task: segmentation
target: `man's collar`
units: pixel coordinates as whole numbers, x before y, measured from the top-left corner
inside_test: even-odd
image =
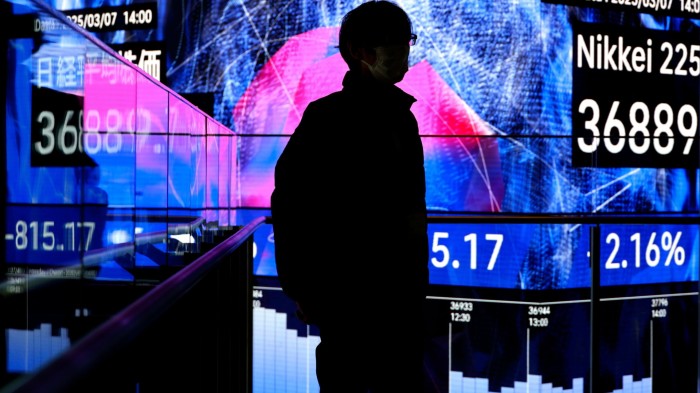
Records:
[[[365,76],[356,71],[348,71],[345,75],[342,83],[344,91],[356,94],[366,96],[371,99],[382,100],[394,100],[400,103],[405,103],[409,108],[416,100],[414,97],[408,94],[398,87],[394,85],[380,82],[369,76]]]

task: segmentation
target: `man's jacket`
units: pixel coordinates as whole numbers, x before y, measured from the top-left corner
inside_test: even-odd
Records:
[[[376,296],[424,297],[428,279],[428,257],[423,150],[416,119],[410,108],[415,99],[394,85],[386,85],[348,71],[343,81],[343,89],[310,103],[279,159],[275,169],[275,186],[271,202],[277,269],[282,288],[295,301],[320,307],[330,306],[336,296],[350,296],[360,299],[369,299]]]

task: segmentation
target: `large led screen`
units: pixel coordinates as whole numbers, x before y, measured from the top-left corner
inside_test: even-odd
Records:
[[[620,215],[619,225],[605,226],[594,240],[589,224],[494,223],[430,224],[431,346],[425,363],[431,379],[425,391],[448,392],[641,392],[696,391],[696,351],[687,363],[681,348],[697,349],[698,228],[664,224],[624,226],[625,215],[674,213],[698,215],[698,75],[699,71],[698,21],[684,3],[637,1],[606,6],[603,2],[480,1],[398,1],[412,19],[418,43],[411,48],[409,72],[399,86],[418,100],[411,108],[417,119],[424,147],[428,206],[432,214],[478,213]],[[177,37],[169,81],[173,89],[215,94],[214,114],[239,134],[239,169],[241,220],[268,213],[275,163],[310,102],[340,88],[346,68],[336,46],[341,17],[362,1],[222,2],[190,2],[180,13],[197,17],[170,21],[167,28]],[[254,292],[254,392],[316,391],[313,350],[318,333],[297,323],[293,306],[275,283],[274,233],[266,226],[255,234],[255,271],[260,284]],[[596,241],[601,246],[599,275],[590,268]],[[359,130],[346,138],[368,137]]]
[[[697,218],[699,197],[697,140],[700,64],[698,5],[667,0],[633,0],[629,2],[523,1],[398,1],[412,19],[418,45],[411,47],[410,69],[399,86],[418,100],[411,108],[418,121],[425,154],[428,208],[433,215],[482,214],[605,216],[612,212],[618,219],[596,227],[595,220],[566,223],[432,223],[429,227],[431,288],[429,299],[431,345],[426,358],[430,392],[697,392],[698,226],[653,220],[654,215],[671,214]],[[93,277],[130,281],[149,268],[183,263],[170,253],[187,251],[194,231],[185,230],[167,243],[136,247],[137,234],[168,232],[175,221],[200,217],[227,227],[268,213],[275,164],[309,102],[339,89],[346,67],[336,47],[341,17],[362,1],[113,1],[106,4],[98,1],[51,2],[53,6],[182,96],[172,94],[94,46],[48,29],[37,41],[29,29],[12,37],[7,56],[7,109],[5,122],[6,196],[5,262],[34,269],[71,267],[87,252],[107,246],[128,245],[127,257],[103,262]],[[282,294],[275,277],[274,235],[269,224],[255,233],[254,270],[258,284],[253,293],[253,392],[316,391],[313,349],[319,340],[318,331],[295,320],[293,303]],[[64,348],[74,337],[42,323],[31,326],[8,326],[7,337],[51,336]],[[211,97],[210,120],[182,97]],[[29,371],[28,359],[15,356],[5,364],[9,373]],[[642,214],[653,218],[648,225],[631,225],[624,218]],[[599,266],[591,267],[597,246]],[[367,137],[359,130],[346,138]]]
[[[609,9],[574,7],[531,0],[514,2],[399,1],[412,19],[419,42],[411,48],[409,72],[399,86],[418,99],[412,109],[417,118],[424,145],[429,207],[434,212],[594,213],[603,212],[688,212],[697,210],[697,146],[693,126],[697,126],[697,80],[697,57],[690,56],[697,34],[697,20],[676,16],[642,14],[637,8]],[[309,102],[338,89],[347,68],[336,47],[340,18],[360,1],[284,2],[221,2],[191,2],[181,11],[197,18],[168,20],[169,37],[175,41],[169,83],[175,90],[215,94],[214,115],[240,134],[241,206],[260,208],[269,207],[273,167],[287,140],[265,136],[292,133]],[[643,61],[635,58],[642,55],[654,58]],[[577,62],[596,68],[575,67]]]
[[[5,262],[43,267],[82,267],[88,259],[97,264],[110,263],[126,269],[121,275],[105,274],[104,279],[132,277],[134,266],[161,266],[168,257],[153,258],[136,252],[134,244],[146,242],[137,238],[163,239],[153,246],[168,251],[196,251],[193,241],[184,237],[184,246],[168,245],[167,234],[183,236],[177,225],[193,223],[202,217],[210,227],[231,225],[228,209],[235,203],[236,145],[232,132],[101,42],[73,24],[88,19],[94,23],[96,15],[120,22],[136,8],[155,13],[155,3],[145,2],[119,8],[101,8],[100,12],[79,3],[68,9],[61,4],[56,4],[67,17],[45,5],[37,8],[30,3],[11,5],[17,28],[9,32],[6,57],[7,81],[3,141],[5,176],[6,227]],[[121,35],[113,29],[96,33],[106,39]],[[114,245],[126,253],[114,261]],[[139,28],[155,29],[156,20]],[[224,147],[209,156],[206,151],[220,148]],[[85,253],[104,256],[86,258]],[[112,251],[102,253],[104,247],[112,247]]]

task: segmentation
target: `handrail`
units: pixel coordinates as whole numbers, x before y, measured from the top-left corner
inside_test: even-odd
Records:
[[[247,224],[230,237],[223,241],[155,287],[85,336],[60,356],[47,364],[36,372],[19,378],[0,391],[4,393],[15,392],[62,391],[96,365],[99,360],[132,340],[170,307],[184,294],[218,264],[218,262],[241,246],[265,221],[266,217],[259,217]]]
[[[171,234],[190,233],[198,226],[203,225],[205,221],[203,217],[197,217],[188,222],[175,224],[169,227],[165,230],[136,234],[134,238],[133,242],[122,243],[109,246],[99,249],[88,251],[82,256],[82,263],[86,266],[93,266],[98,264],[109,258],[114,258],[131,252],[134,248],[139,246],[161,242],[168,239]]]

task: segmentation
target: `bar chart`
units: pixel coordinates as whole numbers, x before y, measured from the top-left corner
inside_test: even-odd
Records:
[[[698,234],[696,225],[622,225],[613,224],[600,226],[600,283],[599,294],[593,307],[595,311],[596,346],[599,352],[594,360],[597,364],[598,391],[609,393],[639,393],[696,392],[698,387],[697,373],[698,361],[697,356],[687,356],[698,349]]]
[[[67,328],[58,328],[58,336],[52,333],[53,329],[52,325],[48,323],[42,323],[39,328],[33,329],[16,329],[10,328],[6,329],[7,349],[7,371],[24,373],[34,371],[58,355],[66,349],[70,347],[70,341]]]
[[[687,283],[672,284],[649,285],[634,287],[614,287],[604,288],[604,296],[600,299],[598,307],[602,316],[599,327],[599,372],[600,388],[607,393],[641,393],[694,392],[697,388],[697,379],[694,373],[698,366],[697,358],[686,356],[686,352],[698,347],[697,335],[692,333],[697,330],[697,318],[698,296],[693,284]]]
[[[300,324],[295,320],[293,304],[288,300],[282,297],[280,289],[270,288],[255,288],[254,293],[253,326],[253,393],[273,393],[277,392],[298,393],[310,393],[319,392],[319,387],[316,378],[315,349],[320,341],[320,337],[312,332],[310,327]]]
[[[676,225],[602,225],[594,231],[590,227],[567,230],[561,237],[563,243],[572,242],[575,233],[583,243],[555,259],[535,255],[524,265],[514,259],[515,253],[503,251],[500,241],[510,238],[514,233],[489,227],[483,234],[473,227],[450,227],[446,225],[434,231],[431,283],[427,298],[425,370],[430,393],[636,393],[697,392],[698,359],[691,354],[698,349],[698,232],[696,226]],[[275,278],[268,277],[254,291],[254,392],[316,392],[318,388],[315,376],[315,348],[319,341],[317,333],[296,319],[294,303],[285,296]],[[518,229],[532,236],[537,243],[554,232],[529,226]],[[598,269],[592,269],[593,253],[589,250],[597,250]],[[587,242],[589,233],[598,236],[594,247]],[[405,320],[398,315],[396,321],[397,330]],[[476,241],[487,246],[482,253]],[[469,247],[470,253],[465,252],[462,238]]]
[[[635,382],[632,375],[624,375],[622,382],[622,388],[614,390],[614,391],[610,393],[652,393],[652,378],[644,378]]]
[[[590,331],[589,327],[590,303],[584,291],[576,289],[550,290],[545,294],[512,290],[481,288],[451,288],[442,296],[429,296],[430,319],[435,321],[430,332],[432,341],[428,349],[427,358],[431,368],[435,371],[434,378],[437,392],[462,393],[588,393]]]
[[[584,383],[583,378],[577,378],[572,381],[573,389],[565,389],[561,387],[555,387],[550,383],[543,383],[542,376],[536,375],[527,375],[527,381],[516,381],[513,387],[502,387],[498,392],[491,392],[488,387],[489,383],[488,379],[482,378],[465,378],[462,373],[461,372],[450,372],[450,393],[531,393],[535,392],[540,393],[584,393]]]

